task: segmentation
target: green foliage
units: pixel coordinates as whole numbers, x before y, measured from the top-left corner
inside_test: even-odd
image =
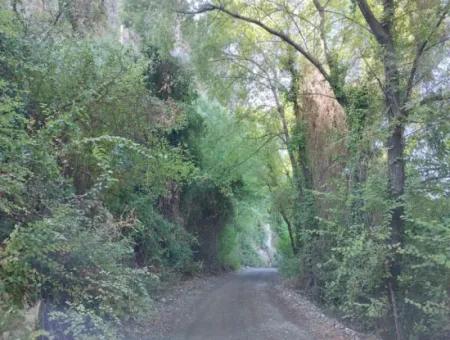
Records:
[[[74,336],[85,329],[80,329],[83,318],[88,317],[94,323],[103,323],[109,320],[117,327],[122,320],[141,315],[151,309],[151,300],[149,293],[158,282],[158,278],[146,268],[133,268],[134,254],[131,240],[123,237],[121,229],[125,226],[119,221],[114,221],[107,211],[99,207],[99,202],[84,202],[83,210],[76,210],[68,206],[59,206],[52,212],[52,217],[17,227],[11,235],[2,254],[0,275],[2,284],[1,294],[5,301],[14,301],[17,306],[32,304],[40,299],[50,303],[63,306],[69,304],[70,308],[64,315],[60,313],[59,318],[69,318],[73,321],[78,320],[71,310],[85,313],[79,315],[80,325],[72,321],[65,330]],[[105,325],[104,329],[115,329]]]
[[[173,143],[167,136],[185,128],[188,98],[182,97],[162,101],[149,91],[145,73],[149,66],[149,59],[123,47],[115,41],[100,38],[72,39],[61,36],[56,39],[31,39],[14,26],[13,13],[1,10],[0,44],[2,51],[0,81],[0,162],[0,259],[1,333],[14,331],[6,324],[23,325],[21,309],[42,300],[46,304],[55,306],[56,311],[48,316],[69,336],[87,338],[115,338],[124,321],[146,317],[152,305],[151,296],[171,273],[190,273],[197,269],[192,260],[193,237],[177,222],[172,222],[158,210],[158,203],[167,193],[169,183],[182,183],[192,176],[194,168],[183,145]],[[181,75],[183,71],[180,65],[176,71]],[[28,335],[24,326],[23,337]]]
[[[261,136],[262,132],[258,128],[258,123],[241,119],[234,113],[229,111],[217,102],[208,100],[208,98],[200,98],[197,102],[196,110],[204,120],[204,133],[197,141],[198,148],[201,154],[200,165],[208,177],[218,186],[227,191],[231,189],[237,194],[240,189],[243,194],[258,190],[263,184],[264,177],[262,177],[266,168],[264,157],[264,153],[274,145],[274,137]],[[246,184],[250,189],[246,189]]]
[[[295,279],[299,277],[303,274],[301,271],[302,266],[301,261],[299,257],[292,254],[291,250],[286,250],[290,247],[289,240],[285,239],[283,243],[279,243],[278,248],[280,256],[280,259],[278,263],[278,267],[283,277],[290,279]]]
[[[118,325],[113,322],[105,320],[94,313],[90,309],[86,309],[83,304],[72,306],[63,312],[61,311],[55,311],[50,313],[50,317],[52,321],[64,326],[63,336],[84,339],[108,339],[119,338],[120,334],[118,331]]]
[[[136,260],[138,263],[151,265],[163,273],[166,267],[179,272],[189,274],[192,267],[192,247],[195,243],[194,238],[186,230],[175,224],[168,221],[151,208],[151,202],[146,198],[139,198],[141,199],[129,203],[133,208],[139,219],[137,226],[130,231],[130,235],[134,242]]]
[[[163,100],[166,100],[170,98],[174,100],[187,102],[195,96],[192,89],[192,77],[178,64],[176,59],[173,58],[162,60],[161,55],[155,47],[150,46],[146,49],[145,54],[149,58],[150,63],[146,71],[145,81],[148,88],[155,96]]]
[[[0,148],[1,163],[0,190],[2,193],[0,197],[0,212],[4,214],[11,214],[15,210],[19,210],[23,209],[23,203],[21,199],[25,189],[26,176],[30,174],[25,165],[25,160],[21,156],[28,146],[26,144],[30,142],[25,130],[26,118],[17,112],[22,106],[19,98],[15,98],[8,95],[7,90],[9,84],[4,81],[0,83],[1,98],[0,107],[0,119],[1,132],[0,136],[1,150]]]
[[[268,232],[271,232],[270,228],[264,228],[264,224],[268,223],[269,217],[267,213],[266,201],[257,199],[249,199],[243,200],[242,198],[235,203],[236,211],[233,220],[229,223],[224,231],[229,238],[229,244],[222,242],[223,246],[220,250],[225,249],[225,254],[232,258],[242,266],[258,267],[263,266],[274,266],[274,254],[271,254],[272,249],[267,249],[268,245],[264,242],[269,238]]]
[[[241,265],[241,260],[239,256],[238,250],[239,244],[238,238],[238,234],[233,227],[226,227],[220,235],[219,240],[219,251],[218,255],[221,265],[228,269],[237,270]]]
[[[142,41],[143,46],[154,46],[160,50],[164,58],[168,57],[173,49],[176,42],[177,18],[176,10],[179,10],[180,2],[177,0],[168,0],[163,2],[159,1],[137,0],[130,0],[123,4],[123,20],[125,27],[129,28],[133,31],[137,33]]]
[[[279,253],[275,260],[283,274],[297,279],[316,299],[357,326],[386,335],[393,310],[387,285],[390,281],[389,262],[395,257],[400,268],[396,299],[405,334],[412,339],[448,338],[450,266],[449,145],[448,105],[445,73],[446,41],[441,37],[446,25],[436,26],[438,2],[411,1],[396,7],[392,33],[398,61],[398,90],[404,117],[398,122],[387,116],[381,50],[374,38],[368,40],[366,24],[356,2],[329,1],[322,10],[310,1],[297,8],[287,1],[282,7],[263,0],[251,7],[243,1],[226,1],[226,7],[268,23],[270,27],[291,34],[301,27],[301,37],[294,37],[326,70],[333,93],[285,46],[257,26],[231,20],[224,14],[181,17],[175,11],[190,4],[182,0],[164,1],[132,0],[124,2],[117,25],[108,16],[107,1],[44,1],[36,12],[24,1],[0,2],[0,331],[15,339],[36,336],[24,322],[26,308],[40,300],[55,307],[52,321],[74,338],[117,338],[124,323],[147,315],[153,295],[165,281],[203,269],[234,269],[247,265],[265,265],[262,254],[267,252],[267,224],[272,224]],[[394,205],[388,194],[387,153],[384,143],[392,130],[390,125],[401,124],[405,128],[406,192]],[[401,247],[390,245],[392,208],[403,204],[405,225]],[[423,40],[428,38],[414,80],[422,83],[406,96],[408,74]],[[338,99],[346,114],[339,123],[339,110],[327,99],[314,100],[308,89],[323,90]],[[376,17],[382,18],[380,7],[370,3]],[[337,150],[325,161],[321,150]],[[321,128],[334,135],[323,138]]]
[[[409,189],[406,196],[408,204],[407,209],[408,218],[407,227],[407,241],[402,252],[405,268],[401,277],[401,283],[405,288],[405,298],[404,317],[412,325],[414,334],[420,337],[425,337],[429,334],[435,334],[442,337],[448,330],[448,321],[450,313],[446,304],[449,300],[448,284],[450,280],[450,253],[449,244],[450,234],[449,203],[448,198],[441,194],[442,187],[436,182],[436,186],[428,183],[423,183],[421,178],[413,175],[410,179]],[[434,194],[422,195],[421,190],[430,191]]]
[[[121,236],[120,224],[113,221],[107,211],[97,212],[92,218],[80,211],[61,205],[53,211],[52,217],[25,225],[18,226],[10,236],[2,256],[2,273],[4,292],[16,303],[33,303],[40,298],[51,297],[53,301],[62,301],[70,295],[72,301],[89,305],[106,314],[113,311],[117,316],[130,314],[129,308],[143,308],[149,303],[142,297],[146,295],[145,285],[152,284],[154,277],[144,270],[127,268],[133,259],[133,249],[129,240]],[[87,202],[90,214],[98,203],[94,202]]]

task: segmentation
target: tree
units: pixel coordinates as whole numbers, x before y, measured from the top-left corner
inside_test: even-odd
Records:
[[[396,294],[400,294],[398,284],[398,278],[401,272],[400,254],[403,243],[405,231],[403,194],[405,190],[405,165],[404,154],[405,140],[404,133],[411,105],[412,96],[422,96],[424,92],[416,89],[420,80],[417,75],[422,68],[428,52],[438,45],[443,34],[441,28],[444,24],[449,8],[449,2],[442,4],[436,2],[424,7],[421,2],[417,2],[417,7],[411,4],[412,9],[420,13],[431,15],[420,27],[420,31],[414,28],[415,16],[411,15],[405,19],[399,19],[402,1],[385,0],[381,7],[381,20],[375,14],[375,7],[378,12],[379,6],[371,5],[365,0],[355,0],[366,25],[359,24],[357,14],[347,18],[357,24],[358,29],[362,26],[367,29],[376,41],[376,45],[370,47],[374,56],[380,55],[384,78],[378,81],[383,95],[385,114],[389,127],[389,132],[386,142],[387,156],[388,191],[392,202],[389,243],[392,251],[387,261],[389,275],[387,282],[391,313],[397,339],[404,339],[403,332],[397,305]],[[342,72],[341,65],[329,48],[332,38],[327,37],[326,21],[328,13],[333,13],[328,7],[318,0],[314,0],[313,4],[320,18],[319,31],[323,45],[323,53],[313,53],[295,39],[290,32],[284,31],[268,23],[271,13],[276,13],[281,9],[288,16],[294,13],[287,2],[274,3],[271,11],[263,6],[254,10],[253,6],[249,11],[255,16],[246,16],[246,2],[239,2],[241,11],[230,9],[237,3],[224,4],[207,3],[191,11],[184,11],[184,13],[196,14],[217,11],[234,18],[257,26],[291,46],[316,68],[332,88],[337,99],[344,109],[348,106],[348,95],[345,88],[345,72]],[[402,57],[412,61],[410,68],[399,61]],[[320,61],[321,54],[325,55],[325,61]],[[407,41],[412,37],[413,43]],[[432,71],[424,69],[424,73]]]

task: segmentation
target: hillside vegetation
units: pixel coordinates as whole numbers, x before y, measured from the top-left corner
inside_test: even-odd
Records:
[[[449,113],[448,1],[392,0],[205,1],[109,0],[0,0],[0,335],[6,339],[25,339],[51,335],[79,339],[121,339],[124,324],[141,323],[151,312],[155,294],[176,281],[201,273],[234,270],[244,266],[268,266],[274,264],[315,302],[354,327],[390,339],[444,339],[450,337],[450,124]]]

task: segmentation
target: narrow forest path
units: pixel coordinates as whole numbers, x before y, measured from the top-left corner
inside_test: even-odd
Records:
[[[179,305],[161,313],[159,323],[166,323],[163,333],[157,336],[152,328],[150,339],[199,340],[242,340],[246,339],[265,340],[279,339],[296,340],[331,339],[335,340],[348,339],[361,339],[366,338],[326,317],[310,303],[299,295],[288,293],[285,288],[281,287],[281,281],[276,269],[262,268],[253,268],[215,278],[213,283],[206,288],[196,287],[185,288],[178,297],[172,300],[163,299],[165,305],[172,303]]]

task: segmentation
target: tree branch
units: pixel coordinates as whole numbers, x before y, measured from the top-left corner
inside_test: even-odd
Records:
[[[444,93],[446,94],[440,93],[431,95],[425,97],[420,101],[420,105],[424,105],[434,103],[432,102],[445,101],[449,101],[450,99],[450,93]]]
[[[326,39],[325,28],[325,9],[321,4],[319,0],[313,0],[314,6],[315,6],[320,18],[319,25],[320,36],[323,44],[324,52],[327,62],[330,68],[333,67],[334,63],[333,59],[330,53]]]
[[[448,13],[449,7],[450,2],[449,2],[439,17],[436,23],[435,28],[430,34],[418,47],[411,69],[406,88],[405,102],[409,100],[414,86],[414,82],[417,72],[420,60],[426,50],[427,46],[429,43],[432,35],[435,30],[439,28]]]
[[[373,13],[366,0],[357,0],[359,8],[371,30],[371,31],[377,40],[381,45],[386,45],[389,41],[389,35],[383,26],[377,19]]]
[[[286,34],[268,26],[264,23],[256,19],[244,16],[238,13],[233,12],[227,9],[221,5],[220,6],[208,3],[193,11],[179,11],[179,13],[185,14],[189,14],[194,15],[214,11],[219,11],[228,15],[233,18],[247,22],[255,25],[261,28],[272,35],[276,36],[291,46],[295,49],[307,59],[310,63],[316,67],[316,68],[331,85],[332,81],[330,76],[322,64],[299,44],[294,41],[290,36]]]

